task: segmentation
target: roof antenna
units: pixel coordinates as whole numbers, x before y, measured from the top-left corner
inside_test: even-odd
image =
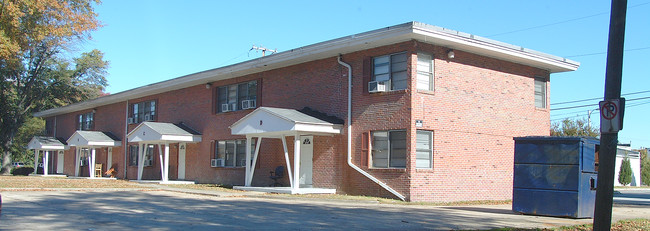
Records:
[[[249,51],[250,54],[250,51],[255,50],[256,50],[256,52],[260,50],[262,51],[262,55],[263,57],[265,56],[265,52],[268,51],[272,52],[271,54],[277,53],[277,49],[271,50],[267,48],[263,47],[263,45],[257,46],[253,45],[251,49]]]

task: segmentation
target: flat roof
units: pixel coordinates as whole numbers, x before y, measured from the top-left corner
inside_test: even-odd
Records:
[[[418,22],[406,23],[352,35],[297,48],[258,58],[227,66],[216,68],[150,84],[121,92],[60,107],[33,113],[37,117],[48,117],[83,110],[133,99],[226,79],[234,78],[270,70],[326,58],[335,57],[339,55],[412,40],[455,49],[547,70],[551,73],[574,71],[579,67],[579,63],[568,59],[466,33]]]

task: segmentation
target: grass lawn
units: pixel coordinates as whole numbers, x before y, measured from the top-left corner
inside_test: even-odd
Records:
[[[625,231],[650,230],[650,219],[632,219],[628,220],[622,220],[612,224],[611,231]],[[552,229],[526,229],[514,228],[492,229],[498,231],[583,231],[594,230],[591,224],[587,225],[580,225],[563,227]]]
[[[0,190],[23,189],[61,188],[145,188],[138,184],[122,180],[86,179],[73,179],[62,177],[25,176],[0,175]]]

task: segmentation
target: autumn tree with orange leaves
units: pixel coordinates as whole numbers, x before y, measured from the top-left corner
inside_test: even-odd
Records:
[[[2,154],[2,172],[6,172],[11,162],[12,152],[10,151],[17,133],[26,120],[35,112],[76,102],[98,96],[107,85],[105,77],[108,64],[103,58],[103,53],[97,50],[81,54],[78,58],[66,59],[79,42],[90,39],[90,33],[101,27],[93,8],[93,4],[100,4],[98,0],[0,0],[0,74],[2,78],[0,85],[0,150]]]

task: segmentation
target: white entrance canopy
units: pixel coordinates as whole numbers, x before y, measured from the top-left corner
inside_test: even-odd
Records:
[[[178,124],[155,122],[143,122],[127,135],[128,142],[162,143],[193,142],[191,143],[201,142],[201,135],[197,132],[188,127],[183,124]]]
[[[144,166],[145,148],[147,144],[158,144],[161,169],[161,180],[166,183],[168,181],[169,173],[169,143],[192,143],[201,142],[201,134],[185,125],[182,123],[177,124],[157,122],[142,122],[127,135],[128,142],[135,142],[139,144],[138,161],[138,181],[142,180],[142,174]],[[163,150],[163,144],[164,146],[164,153]]]
[[[254,173],[256,163],[262,138],[277,138],[282,140],[287,170],[291,186],[291,194],[303,193],[300,188],[299,181],[301,135],[312,135],[329,136],[342,133],[342,124],[337,124],[315,117],[294,109],[288,109],[265,107],[260,107],[244,117],[230,126],[233,135],[245,135],[247,138],[247,144],[251,144],[252,138],[258,138],[253,155],[250,145],[246,145],[246,164],[245,187],[250,187]],[[286,141],[286,136],[294,136],[294,154],[293,173],[292,173]],[[318,114],[326,115],[316,112]]]
[[[48,167],[50,151],[57,151],[70,149],[65,143],[65,142],[54,137],[40,136],[34,136],[28,144],[27,149],[35,150],[34,151],[35,156],[34,161],[34,173],[36,173],[38,168],[39,156],[40,150],[44,151],[43,160],[43,175],[47,176],[49,171]]]
[[[306,114],[294,109],[288,109],[265,107],[260,107],[244,117],[230,126],[233,135],[254,135],[257,137],[280,137],[289,135],[300,134],[326,135],[341,134],[342,124],[334,124]]]
[[[28,144],[27,149],[44,150],[66,150],[70,148],[63,141],[58,139],[54,137],[38,136],[34,136],[30,141]]]
[[[121,141],[116,137],[112,134],[108,132],[94,131],[85,131],[78,130],[66,141],[71,146],[77,147],[75,154],[75,176],[79,176],[80,157],[82,148],[86,148],[90,149],[90,155],[88,159],[88,163],[89,175],[90,178],[96,178],[94,173],[96,162],[96,148],[111,147],[121,146]]]
[[[70,146],[89,147],[110,147],[121,146],[121,141],[114,136],[110,133],[106,132],[94,131],[76,131],[67,141]]]

